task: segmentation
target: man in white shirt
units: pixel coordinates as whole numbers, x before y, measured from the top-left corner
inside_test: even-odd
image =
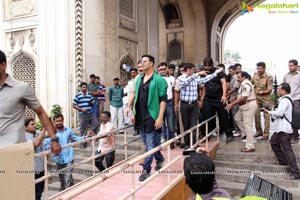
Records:
[[[115,149],[114,151],[115,145],[115,135],[114,133],[110,133],[107,137],[102,137],[104,138],[99,139],[99,145],[97,149],[97,154],[104,153],[108,153],[105,155],[101,156],[95,160],[95,166],[99,169],[97,170],[101,171],[105,170],[105,167],[104,167],[102,162],[105,157],[106,161],[106,167],[108,168],[112,166],[114,161],[115,155]],[[101,117],[102,122],[101,124],[99,133],[97,135],[99,136],[105,134],[114,130],[114,126],[110,121],[111,116],[110,112],[106,111],[103,111]]]
[[[300,179],[300,172],[297,166],[296,160],[291,144],[291,139],[293,131],[291,124],[288,122],[292,121],[292,112],[293,106],[291,100],[288,98],[291,98],[290,94],[291,88],[288,83],[282,83],[279,87],[278,92],[280,96],[279,103],[277,110],[273,111],[269,111],[264,108],[264,113],[269,113],[274,120],[274,129],[277,131],[271,136],[270,142],[272,149],[278,161],[274,164],[284,165],[288,165],[290,170],[289,174],[284,178],[290,180]]]
[[[164,77],[167,82],[168,86],[167,91],[167,103],[165,112],[164,117],[164,124],[162,128],[162,132],[164,140],[168,140],[175,137],[174,132],[174,110],[173,95],[175,83],[175,79],[174,76],[170,76],[168,73],[168,66],[166,62],[163,62],[158,65],[158,71],[161,76]],[[176,148],[175,147],[174,143],[171,143],[170,148],[172,149]]]

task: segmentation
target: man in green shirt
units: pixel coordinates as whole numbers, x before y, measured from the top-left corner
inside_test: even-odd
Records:
[[[119,80],[120,82],[119,78],[115,78],[113,79],[114,85],[109,88],[109,93],[110,107],[111,117],[111,121],[116,129],[118,129],[122,128],[123,124],[123,103],[122,99],[124,94],[123,88],[124,87],[120,86]]]
[[[96,78],[95,74],[91,74],[90,77],[90,82],[87,86],[88,89],[88,93],[93,96],[94,101],[93,108],[93,112],[95,115],[98,121],[99,121],[99,115],[98,100],[99,90],[99,86],[100,85],[96,84],[95,80]]]
[[[150,55],[142,55],[142,69],[145,73],[138,77],[136,84],[135,98],[134,103],[134,114],[133,121],[135,121],[135,129],[138,130],[146,147],[147,152],[160,145],[161,135],[161,131],[165,109],[166,107],[167,95],[166,93],[168,85],[165,79],[156,73],[153,68],[154,64],[154,57]],[[154,156],[156,160],[156,165],[155,170],[158,171],[162,166],[164,159],[160,151],[158,151],[153,154],[145,158],[143,166],[143,173],[139,176],[139,181],[143,181],[150,176],[151,168],[151,164]]]

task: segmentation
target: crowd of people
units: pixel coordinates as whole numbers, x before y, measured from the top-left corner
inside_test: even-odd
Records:
[[[291,144],[299,139],[298,129],[293,129],[290,123],[293,107],[300,107],[300,72],[297,60],[289,60],[289,73],[284,76],[283,84],[279,86],[279,106],[274,111],[272,101],[273,79],[271,75],[266,72],[266,65],[263,61],[257,63],[257,71],[252,77],[246,72],[242,70],[242,65],[237,63],[228,67],[228,74],[225,73],[225,67],[222,63],[216,66],[211,57],[204,58],[202,65],[195,66],[191,63],[181,63],[177,71],[175,65],[162,62],[155,67],[155,60],[153,56],[146,54],[141,57],[136,68],[130,68],[131,81],[121,80],[117,77],[113,79],[113,85],[106,91],[105,85],[101,84],[99,77],[91,74],[89,83],[84,82],[80,83],[80,90],[73,98],[73,108],[78,111],[80,126],[80,136],[76,136],[71,129],[63,124],[63,115],[55,115],[53,119],[49,119],[36,97],[31,87],[27,84],[16,80],[6,73],[6,55],[0,50],[0,114],[9,116],[0,119],[0,146],[4,146],[32,140],[36,153],[43,151],[51,147],[54,153],[53,159],[56,163],[57,170],[70,166],[74,161],[74,155],[72,147],[61,150],[61,146],[76,141],[84,140],[86,137],[105,134],[111,132],[108,136],[100,139],[96,154],[103,154],[94,161],[98,170],[102,172],[105,168],[102,162],[105,157],[107,168],[113,165],[115,154],[115,138],[114,129],[122,133],[122,128],[127,125],[134,124],[135,135],[139,134],[146,147],[146,152],[158,146],[163,142],[175,137],[176,135],[217,114],[219,118],[220,133],[226,134],[226,143],[230,143],[236,138],[241,138],[246,144],[241,151],[246,153],[255,151],[255,139],[269,140],[277,160],[275,164],[290,166],[290,172],[286,179],[300,179],[300,174]],[[145,180],[150,176],[153,157],[156,161],[155,170],[159,170],[163,167],[164,158],[159,150],[146,158],[143,163],[143,171],[139,178],[140,182]],[[42,122],[44,128],[41,132],[36,130],[34,119],[26,119],[23,125],[25,104],[34,110]],[[177,147],[187,149],[197,142],[196,133],[192,131],[192,142],[189,134],[180,141],[170,144],[171,150]],[[72,168],[68,171],[59,175],[62,190],[73,185]],[[44,175],[43,158],[37,158],[35,162],[36,171],[40,172],[36,177],[36,179]],[[40,199],[43,189],[43,182],[36,184],[36,198]],[[274,134],[270,137],[270,119],[275,120]],[[210,132],[216,125],[216,121],[210,121],[208,128]],[[109,112],[105,111],[106,92],[109,102]],[[262,129],[261,120],[262,113],[264,118],[264,125]],[[205,129],[201,127],[201,138],[205,133]],[[83,143],[80,148],[85,148],[87,144]],[[254,122],[256,133],[252,128]],[[292,99],[291,103],[287,98]],[[212,187],[216,184],[212,182]],[[10,122],[14,119],[14,123]]]

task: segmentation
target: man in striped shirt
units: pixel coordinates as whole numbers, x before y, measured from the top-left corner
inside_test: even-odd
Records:
[[[197,124],[198,114],[198,103],[197,105],[198,97],[198,85],[206,83],[212,79],[217,76],[218,73],[222,71],[222,69],[218,69],[212,74],[205,77],[201,77],[201,75],[206,75],[206,71],[201,71],[194,75],[194,65],[190,63],[184,63],[184,73],[180,76],[178,78],[177,84],[175,84],[174,107],[176,111],[178,108],[178,103],[180,99],[180,111],[181,113],[183,126],[185,131],[191,128]],[[184,138],[185,143],[181,145],[181,148],[188,148],[190,145],[190,137],[188,133]],[[193,145],[196,141],[196,135],[197,134],[193,133]]]
[[[98,76],[96,76],[96,80],[95,81],[97,85],[98,83],[99,87],[99,91],[98,102],[99,106],[98,104],[99,110],[99,119],[102,119],[101,118],[102,112],[104,111],[104,107],[105,99],[106,88],[105,85],[101,84],[100,79],[100,77]],[[100,121],[102,120],[100,120],[98,120]]]
[[[81,91],[75,95],[74,99],[73,100],[73,108],[79,111],[80,128],[80,132],[81,136],[86,136],[87,132],[88,125],[90,125],[95,134],[96,132],[97,134],[98,125],[98,121],[96,117],[93,112],[93,109],[94,99],[91,95],[87,93],[87,83],[85,82],[80,83]],[[85,144],[84,147],[86,146]]]

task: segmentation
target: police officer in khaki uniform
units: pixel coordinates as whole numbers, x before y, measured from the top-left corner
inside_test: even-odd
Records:
[[[256,97],[254,89],[249,79],[251,78],[249,74],[246,72],[241,71],[238,75],[238,80],[241,84],[241,85],[238,91],[238,95],[237,100],[231,103],[226,107],[229,111],[233,106],[238,104],[239,105],[239,109],[237,113],[235,114],[234,118],[236,123],[240,129],[242,133],[246,134],[246,146],[240,151],[245,152],[254,152],[255,150],[254,139],[252,131],[252,125],[254,120],[254,116],[258,107],[256,101]]]
[[[257,64],[257,73],[255,73],[252,80],[252,84],[254,85],[254,91],[255,91],[258,108],[255,114],[255,119],[256,133],[253,137],[258,137],[263,136],[261,140],[268,140],[269,136],[270,124],[270,117],[265,112],[264,115],[264,131],[262,130],[261,123],[261,118],[260,116],[261,108],[271,108],[271,94],[273,86],[273,80],[272,76],[266,73],[266,66],[264,62],[260,62],[258,63]]]

